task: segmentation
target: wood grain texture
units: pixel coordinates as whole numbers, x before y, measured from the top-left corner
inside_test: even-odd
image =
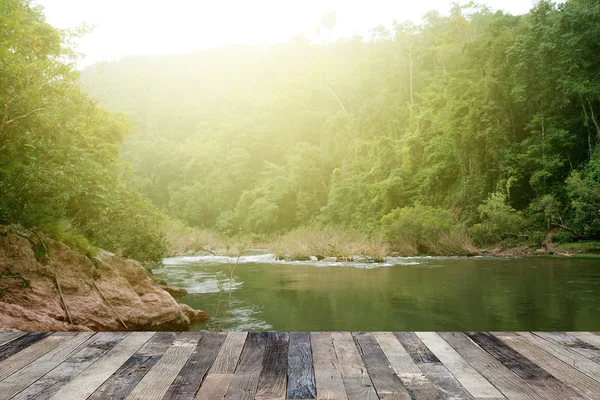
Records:
[[[218,400],[223,399],[227,391],[233,376],[232,374],[209,374],[195,397],[196,400]]]
[[[55,368],[65,360],[93,337],[96,333],[90,332],[80,333],[60,345],[20,370],[18,374],[14,374],[5,379],[0,382],[0,400],[7,400],[24,389]]]
[[[141,380],[126,398],[140,400],[158,400],[162,399],[181,370],[196,348],[197,344],[201,337],[199,333],[184,332],[174,341],[173,345],[168,348],[163,355]]]
[[[165,400],[175,400],[192,399],[200,387],[209,369],[214,362],[221,349],[224,342],[229,335],[224,332],[214,332],[212,333],[204,333],[201,340],[173,382],[163,398]]]
[[[498,360],[480,347],[469,338],[462,333],[456,333],[447,332],[438,334],[456,350],[465,360],[469,364],[479,372],[509,399],[521,400],[536,399],[542,399],[535,390]]]
[[[532,343],[542,348],[549,353],[566,363],[574,367],[598,382],[600,382],[600,365],[577,353],[550,340],[547,340],[537,335],[527,332],[519,332],[519,335],[523,337]]]
[[[316,389],[314,375],[311,346],[310,341],[310,334],[307,332],[291,332],[288,354],[288,372],[287,395],[287,399],[316,399]]]
[[[548,340],[553,341],[597,363],[600,363],[600,348],[597,347],[587,342],[581,340],[576,337],[563,332],[535,332],[534,334]]]
[[[137,384],[156,363],[179,335],[177,332],[158,332],[147,342],[131,357],[110,377],[90,396],[88,400],[101,400],[105,399],[122,400],[130,393]]]
[[[28,333],[4,344],[0,348],[0,361],[3,361],[24,349],[41,340],[50,335],[50,333],[42,332],[37,333]]]
[[[393,399],[410,400],[410,396],[400,380],[394,371],[389,361],[380,347],[372,333],[364,332],[358,332],[352,334],[362,359],[366,367],[374,387],[380,399]]]
[[[72,338],[68,336],[57,336],[51,335],[37,342],[6,359],[0,362],[0,382],[14,373],[27,366],[40,357],[57,347],[64,342]]]
[[[247,332],[229,332],[212,366],[209,371],[210,374],[233,374],[236,368],[248,334]]]
[[[431,351],[429,350],[413,332],[396,332],[394,334],[398,340],[417,365],[437,390],[443,400],[473,399],[469,392],[466,391],[456,379]]]
[[[331,333],[325,332],[311,332],[310,336],[313,358],[317,399],[322,400],[343,400],[347,399],[346,392],[339,364],[332,341],[332,337]]]
[[[268,335],[262,369],[261,373],[259,377],[257,392],[255,398],[258,400],[285,399],[286,393],[289,334],[284,332],[270,332]]]
[[[373,335],[397,375],[408,391],[412,399],[417,400],[440,399],[438,392],[412,359],[393,333],[389,332],[374,332]]]
[[[578,399],[582,398],[593,399],[597,399],[600,392],[600,386],[598,383],[579,371],[561,361],[544,350],[533,344],[522,337],[516,336],[507,337],[501,336],[500,339],[512,349],[538,366],[549,373],[551,378],[540,380],[540,385],[547,384],[547,387],[542,386],[539,388],[547,393],[554,393],[562,391],[562,399]]]
[[[436,356],[448,369],[471,395],[476,398],[487,399],[505,399],[505,397],[489,382],[478,372],[472,367],[445,341],[436,332],[415,332],[421,340]]]
[[[568,334],[577,338],[584,342],[588,343],[598,348],[600,348],[600,336],[598,336],[590,332],[567,332]]]
[[[13,398],[18,400],[29,399],[44,400],[53,396],[61,387],[69,382],[77,376],[119,343],[129,333],[121,333],[107,332],[95,335],[91,341],[86,342],[85,346],[80,348],[67,359],[37,381],[18,394]]]
[[[143,345],[154,335],[154,332],[132,332],[114,347],[94,363],[75,378],[61,388],[51,399],[56,400],[68,399],[71,400],[85,400],[109,378],[124,363]]]
[[[24,335],[26,334],[23,332],[0,332],[0,346],[1,346]]]
[[[347,332],[332,332],[331,335],[338,367],[340,371],[348,400],[374,400],[379,399],[375,390],[372,382],[351,333]]]
[[[262,370],[264,356],[268,335],[266,332],[250,332],[247,337],[245,346],[240,357],[240,361],[231,382],[227,393],[225,397],[228,400],[253,400],[255,396],[257,389],[259,377]]]

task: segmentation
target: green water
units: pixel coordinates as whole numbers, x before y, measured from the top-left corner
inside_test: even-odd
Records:
[[[234,259],[228,265],[224,257],[205,257],[166,259],[164,267],[154,272],[170,284],[186,288],[191,293],[179,301],[214,314],[220,299],[222,311],[227,301],[227,290],[229,286],[229,268],[233,267],[231,306],[221,328],[228,330],[330,331],[489,331],[518,330],[569,331],[573,330],[600,331],[600,259],[516,258],[512,259],[436,258],[389,259],[384,265],[354,263],[348,266],[332,262],[281,263],[271,260],[269,255],[243,258],[236,266]],[[191,327],[195,330],[205,329],[204,325]]]

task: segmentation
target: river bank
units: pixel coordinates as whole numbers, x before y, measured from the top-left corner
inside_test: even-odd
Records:
[[[191,323],[208,320],[208,314],[179,303],[168,291],[173,289],[161,287],[156,279],[136,261],[122,258],[114,254],[102,251],[93,257],[88,257],[44,235],[22,230],[18,231],[0,225],[0,330],[45,331],[124,331],[147,330],[187,330]]]

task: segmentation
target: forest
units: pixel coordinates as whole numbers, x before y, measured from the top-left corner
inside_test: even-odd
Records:
[[[600,240],[600,4],[594,0],[540,1],[526,15],[512,15],[473,3],[453,6],[449,15],[427,12],[420,26],[406,21],[372,28],[370,37],[353,37],[316,44],[301,36],[273,46],[228,46],[189,54],[125,57],[119,61],[99,63],[78,72],[70,39],[76,33],[59,31],[46,23],[40,9],[23,0],[3,1],[0,19],[0,223],[39,228],[84,249],[99,247],[144,261],[158,260],[170,250],[166,238],[175,225],[213,232],[224,237],[249,237],[256,241],[340,231],[382,240],[390,250],[402,254],[471,254],[478,248],[527,246],[535,248],[553,243]]]

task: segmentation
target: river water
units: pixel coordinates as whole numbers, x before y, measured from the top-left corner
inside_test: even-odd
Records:
[[[429,257],[389,258],[383,263],[345,263],[317,261],[297,262],[276,261],[272,254],[244,256],[239,259],[215,256],[183,257],[164,259],[164,266],[153,272],[169,284],[186,288],[190,294],[179,300],[191,307],[220,315],[212,321],[225,330],[332,331],[503,331],[537,330],[550,331],[600,331],[600,259],[541,258]],[[221,318],[226,307],[231,284],[231,300],[226,317]],[[206,325],[195,325],[192,330],[206,329]]]

